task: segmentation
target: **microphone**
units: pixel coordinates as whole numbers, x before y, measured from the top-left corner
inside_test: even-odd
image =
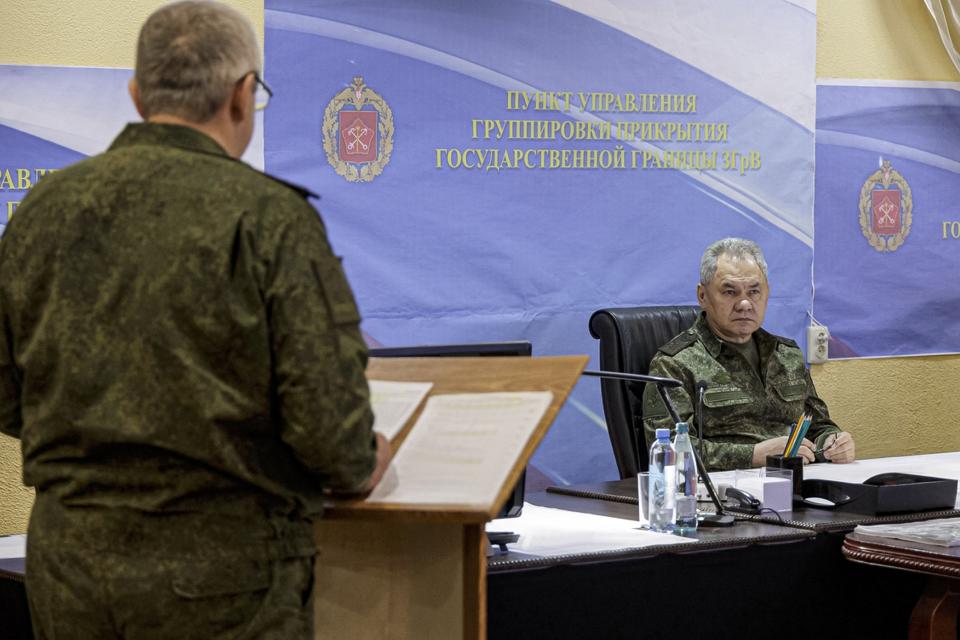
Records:
[[[696,415],[698,446],[694,451],[700,477],[705,486],[716,509],[716,514],[703,514],[699,519],[700,526],[709,527],[720,527],[731,526],[734,522],[734,518],[724,513],[724,510],[703,461],[703,444],[704,440],[703,425],[703,411],[705,391],[709,385],[705,380],[699,380],[695,386],[697,398]]]
[[[697,401],[696,412],[696,418],[699,453],[702,459],[703,453],[703,442],[704,438],[703,419],[703,415],[704,397],[708,384],[705,380],[699,380],[696,385]]]

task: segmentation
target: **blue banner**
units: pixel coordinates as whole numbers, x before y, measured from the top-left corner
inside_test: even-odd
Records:
[[[817,93],[815,316],[831,329],[830,357],[882,356],[960,352],[960,326],[955,311],[960,304],[960,284],[951,275],[960,272],[960,213],[956,206],[960,193],[960,129],[960,96],[955,87],[906,83],[836,83],[819,85]]]
[[[424,1],[340,3],[266,0],[266,78],[276,92],[265,118],[265,169],[322,194],[320,209],[358,298],[367,334],[383,346],[531,339],[536,354],[598,353],[586,327],[592,311],[609,306],[694,303],[700,255],[709,242],[730,234],[755,239],[767,251],[773,293],[766,325],[773,331],[801,340],[811,297],[815,14],[791,2],[650,2],[641,9],[618,11],[593,3],[513,2],[443,3]],[[533,473],[555,483],[608,479],[617,476],[603,423],[598,383],[583,381],[535,456]],[[678,10],[685,13],[685,28],[669,27]]]

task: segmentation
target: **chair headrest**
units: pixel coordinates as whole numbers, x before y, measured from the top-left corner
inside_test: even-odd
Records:
[[[603,368],[631,373],[648,374],[649,363],[659,348],[693,324],[700,312],[700,307],[693,305],[633,307],[602,309],[594,313],[589,324],[592,336],[601,340],[601,364]],[[613,357],[613,361],[604,362],[604,350],[608,345],[614,352],[606,354],[608,358]]]

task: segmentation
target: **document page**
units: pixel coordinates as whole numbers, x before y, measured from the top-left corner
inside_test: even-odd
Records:
[[[552,401],[552,392],[503,392],[494,393],[436,395],[429,398],[422,414],[393,460],[384,478],[368,498],[367,502],[405,504],[453,504],[487,508],[494,500],[501,484]]]
[[[374,430],[382,432],[390,441],[398,434],[432,387],[433,382],[405,382],[369,380],[372,408],[374,415]]]

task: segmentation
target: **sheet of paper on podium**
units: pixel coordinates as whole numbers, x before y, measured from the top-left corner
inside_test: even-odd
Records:
[[[381,432],[390,440],[396,437],[416,409],[433,386],[433,382],[405,382],[374,380],[369,380],[371,403],[374,415],[374,430]]]
[[[372,503],[411,504],[451,504],[477,506],[485,508],[495,500],[501,485],[552,401],[552,392],[505,392],[437,395],[429,398],[423,412],[391,464],[383,480],[366,500]]]

